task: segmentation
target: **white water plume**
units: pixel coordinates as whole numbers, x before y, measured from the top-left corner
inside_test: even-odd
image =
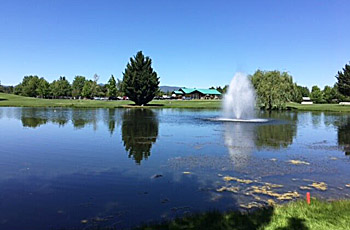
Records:
[[[229,86],[228,91],[225,95],[223,101],[223,106],[224,118],[243,119],[250,119],[255,117],[255,91],[253,87],[251,82],[245,74],[241,73],[236,73],[231,82]]]

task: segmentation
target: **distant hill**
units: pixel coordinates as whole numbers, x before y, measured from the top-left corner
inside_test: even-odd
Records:
[[[171,92],[177,90],[178,90],[183,87],[173,86],[160,86],[160,89],[161,91],[166,93],[167,92]]]

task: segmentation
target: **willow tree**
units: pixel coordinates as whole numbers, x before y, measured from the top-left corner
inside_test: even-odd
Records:
[[[265,71],[257,70],[251,77],[252,82],[256,91],[258,99],[258,105],[262,108],[267,110],[280,109],[284,109],[286,106],[286,102],[291,101],[297,101],[301,95],[293,81],[292,77],[286,72],[274,71]]]
[[[159,79],[156,72],[152,69],[152,61],[149,57],[145,57],[140,50],[133,58],[130,58],[130,62],[128,63],[124,73],[123,74],[122,91],[124,92],[125,96],[129,97],[130,100],[134,101],[136,105],[145,105],[149,102],[155,97],[157,92],[159,89]]]

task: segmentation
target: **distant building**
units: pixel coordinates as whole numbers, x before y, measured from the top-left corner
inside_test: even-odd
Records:
[[[185,94],[181,91],[177,90],[172,92],[172,96],[173,98],[182,99],[184,95]]]
[[[303,102],[302,100],[301,104],[303,104],[308,105],[313,104],[313,103],[310,98],[311,97],[302,97]]]
[[[218,91],[215,89],[205,89],[187,88],[181,88],[177,91],[174,91],[173,93],[177,98],[192,99],[220,99],[222,96],[222,94]]]

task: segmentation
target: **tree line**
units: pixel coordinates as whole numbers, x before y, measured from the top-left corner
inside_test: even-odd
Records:
[[[147,56],[143,55],[142,51],[139,51],[135,56],[130,58],[130,61],[127,65],[123,75],[123,80],[115,79],[113,75],[112,75],[106,84],[98,84],[99,77],[96,73],[92,79],[88,79],[84,76],[75,76],[72,84],[63,76],[62,76],[50,83],[43,77],[40,78],[35,75],[25,76],[20,84],[16,85],[13,89],[14,94],[28,97],[51,98],[55,99],[60,98],[73,98],[78,99],[83,98],[90,99],[96,97],[107,97],[110,99],[115,99],[119,96],[127,96],[138,105],[145,105],[152,100],[156,95],[161,93],[159,90],[159,78],[152,67],[152,60]]]
[[[298,85],[293,82],[293,78],[287,72],[273,71],[264,71],[258,70],[252,75],[250,77],[256,90],[259,107],[267,109],[281,109],[285,108],[287,102],[302,102],[302,97],[309,97],[315,103],[338,103],[342,101],[350,101],[350,65],[346,64],[344,68],[340,72],[339,70],[335,77],[338,81],[332,86],[326,85],[322,90],[316,85],[312,86],[311,90],[307,87]]]
[[[83,76],[76,75],[71,85],[66,77],[62,76],[50,83],[42,77],[40,78],[35,75],[25,76],[20,84],[16,85],[13,90],[13,94],[30,97],[49,98],[66,98],[70,97],[77,98],[87,98],[87,99],[95,97],[106,97],[113,98],[121,95],[120,88],[120,79],[115,80],[114,76],[112,74],[107,84],[98,84],[99,77],[96,73],[91,80]]]
[[[152,100],[157,95],[161,94],[159,87],[159,78],[152,67],[152,60],[148,57],[143,55],[141,50],[133,57],[131,57],[123,74],[123,80],[115,79],[112,74],[107,84],[98,84],[99,77],[96,73],[92,79],[88,79],[83,76],[76,76],[71,85],[66,78],[62,76],[50,83],[46,80],[37,76],[25,76],[20,84],[13,88],[13,93],[24,96],[46,98],[65,98],[69,97],[78,98],[108,97],[111,99],[124,95],[128,97],[138,105],[145,105]],[[254,74],[249,76],[257,94],[257,102],[259,107],[267,110],[280,109],[286,108],[286,102],[302,102],[303,97],[310,97],[313,102],[318,103],[337,103],[341,101],[350,101],[350,64],[346,64],[344,68],[335,75],[337,82],[332,86],[325,86],[322,90],[316,85],[312,86],[311,91],[308,87],[299,85],[293,81],[293,77],[288,72],[257,70]],[[226,93],[228,86],[216,87],[219,92]],[[0,87],[0,90],[4,91],[4,87]],[[6,91],[12,90],[9,86]],[[210,88],[215,90],[215,87]]]
[[[293,77],[287,72],[281,72],[276,70],[272,71],[266,71],[258,70],[252,75],[248,75],[255,89],[257,96],[257,101],[258,107],[268,110],[275,110],[286,109],[286,102],[294,102],[301,103],[304,97],[309,97],[315,103],[321,104],[324,103],[338,103],[342,101],[350,101],[350,64],[346,64],[344,68],[340,72],[339,70],[335,77],[338,81],[332,86],[326,85],[322,90],[316,85],[312,86],[310,91],[308,87],[299,85],[293,81]],[[223,87],[215,87],[213,86],[209,89],[215,89],[224,94],[228,88],[228,84]]]

